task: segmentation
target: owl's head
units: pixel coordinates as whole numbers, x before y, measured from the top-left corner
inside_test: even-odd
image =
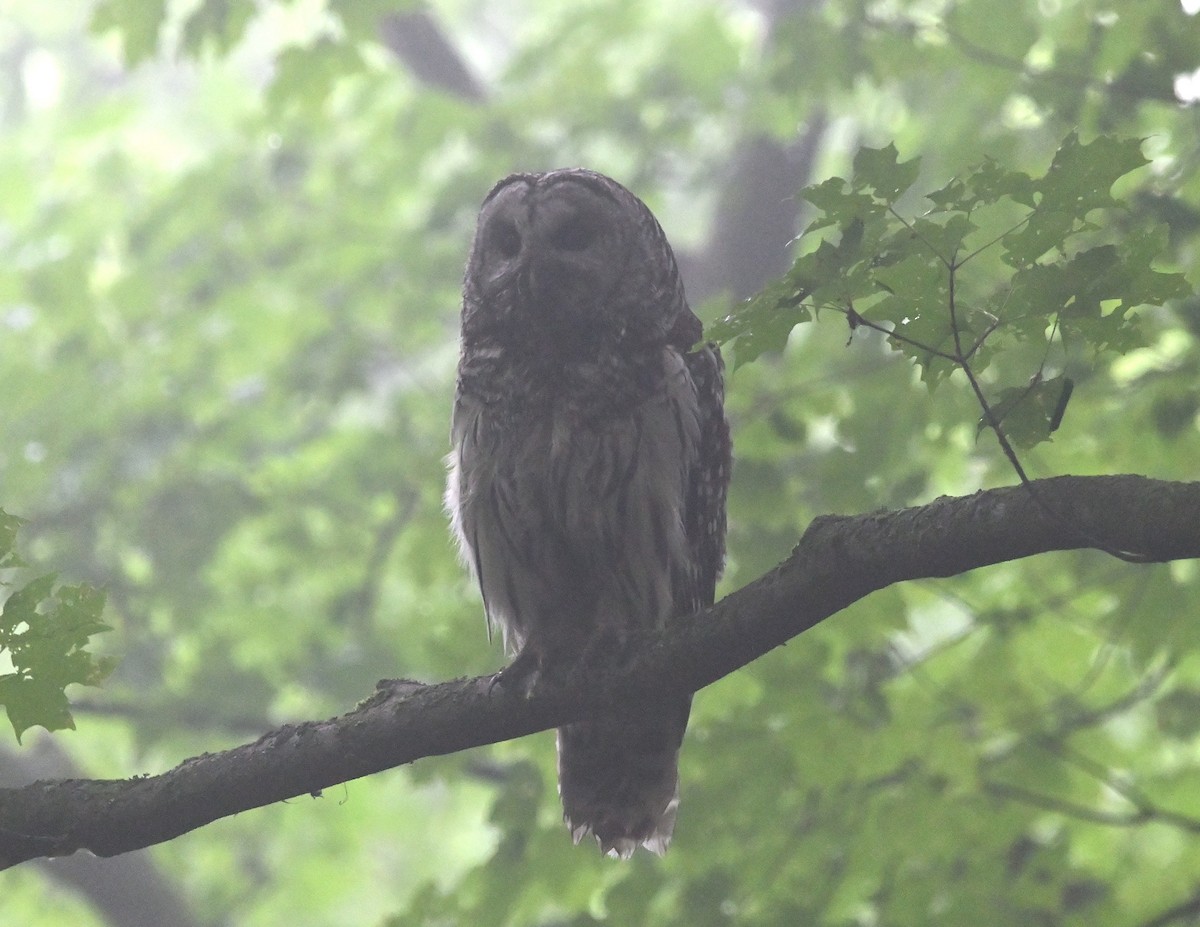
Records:
[[[656,219],[641,200],[608,176],[582,169],[565,169],[542,173],[517,173],[499,182],[483,201],[464,283],[463,340],[478,338],[541,352],[580,355],[617,344],[652,345],[676,343],[684,350],[700,338],[699,322],[687,307],[673,253]]]

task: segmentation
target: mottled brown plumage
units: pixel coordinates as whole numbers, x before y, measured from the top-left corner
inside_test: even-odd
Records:
[[[659,626],[711,603],[723,560],[730,441],[723,410],[723,370],[716,346],[699,346],[702,325],[688,307],[671,249],[656,219],[639,199],[612,179],[588,170],[569,169],[539,174],[515,174],[497,183],[482,205],[464,283],[462,346],[454,411],[447,505],[465,559],[479,582],[489,623],[526,665],[570,667],[595,641],[620,640],[629,630]],[[678,802],[677,756],[690,708],[690,698],[679,697],[629,713],[597,717],[559,729],[559,779],[565,819],[576,842],[593,833],[603,850],[627,858],[639,844],[661,854],[670,841]]]

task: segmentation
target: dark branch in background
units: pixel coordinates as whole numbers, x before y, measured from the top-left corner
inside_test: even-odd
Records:
[[[1116,827],[1137,827],[1155,821],[1191,834],[1200,833],[1200,819],[1164,808],[1133,783],[1122,781],[1108,766],[1092,759],[1070,745],[1067,739],[1074,732],[1101,724],[1154,697],[1167,679],[1167,669],[1161,668],[1150,674],[1126,693],[1104,705],[1086,710],[1070,705],[1061,717],[1050,720],[1047,730],[1035,732],[981,763],[981,785],[987,793],[1090,823]],[[1002,775],[1003,764],[1018,751],[1028,748],[1043,750],[1064,765],[1084,774],[1124,801],[1128,807],[1122,810],[1094,807],[1004,781]]]
[[[742,140],[730,160],[729,170],[721,187],[708,241],[699,251],[676,254],[689,298],[694,308],[715,295],[726,294],[737,300],[750,298],[791,267],[791,244],[799,230],[803,205],[797,193],[812,180],[813,167],[820,152],[828,121],[826,111],[815,106],[801,132],[789,142],[767,136],[752,136]],[[816,4],[816,0],[752,0],[747,5],[758,9],[765,19],[764,55],[773,46],[780,21]]]
[[[1087,91],[1133,102],[1177,102],[1170,82],[1163,80],[1148,90],[1143,82],[1129,82],[1127,71],[1114,80],[1098,79],[1088,70],[1057,67],[1035,70],[1028,67],[1025,62],[996,52],[972,41],[956,31],[943,26],[941,31],[951,44],[970,60],[1019,75],[1027,82],[1040,82],[1054,86],[1071,86],[1081,91]],[[1090,44],[1083,50],[1087,57],[1083,59],[1085,64],[1093,64],[1099,50]]]
[[[1194,923],[1196,917],[1200,915],[1200,892],[1190,898],[1165,910],[1158,915],[1143,923],[1140,927],[1167,927],[1172,924],[1185,922]]]
[[[1141,808],[1131,811],[1115,811],[1098,808],[1044,794],[1024,787],[998,781],[985,780],[982,785],[985,792],[998,798],[1014,801],[1040,809],[1088,823],[1112,827],[1127,828],[1141,826],[1158,819],[1156,814],[1150,810]]]
[[[325,788],[423,758],[518,737],[669,692],[695,691],[734,671],[874,591],[903,580],[947,576],[1040,553],[1086,547],[1077,530],[1046,514],[1022,486],[939,499],[922,507],[850,517],[823,516],[812,523],[790,557],[766,575],[701,614],[661,632],[635,635],[621,655],[603,664],[577,666],[542,678],[530,698],[491,684],[491,676],[430,685],[402,681],[381,682],[377,693],[347,715],[327,721],[284,726],[247,745],[189,760],[167,773],[140,779],[47,781],[0,791],[0,866],[86,849],[104,857],[163,842],[228,815]],[[1035,483],[1041,495],[1104,544],[1137,551],[1153,562],[1200,557],[1200,483],[1172,483],[1135,476],[1053,478]]]
[[[807,184],[826,129],[826,115],[818,110],[799,137],[788,145],[764,136],[747,140],[733,157],[727,178],[718,197],[710,240],[698,251],[678,253],[677,257],[689,299],[694,306],[722,292],[740,301],[757,293],[771,280],[784,274],[791,265],[790,244],[797,233],[802,204],[796,194]]]
[[[380,17],[378,27],[380,41],[403,62],[413,75],[425,84],[476,103],[484,102],[487,95],[436,21],[426,11],[389,13]]]
[[[795,194],[808,183],[828,122],[823,110],[817,109],[800,135],[786,143],[763,135],[745,139],[734,153],[720,193],[711,238],[698,252],[678,254],[680,269],[693,305],[722,292],[740,300],[751,296],[790,267],[789,246],[797,231],[802,205]],[[436,20],[426,11],[389,13],[379,17],[378,37],[414,77],[426,85],[475,103],[484,103],[489,96]],[[762,11],[768,20],[768,44],[778,20],[792,8],[811,4],[804,2],[766,3]]]

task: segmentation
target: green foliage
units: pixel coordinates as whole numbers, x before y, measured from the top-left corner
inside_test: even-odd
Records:
[[[267,96],[268,105],[275,111],[282,111],[290,105],[305,107],[315,112],[319,110],[339,80],[362,68],[362,58],[355,49],[323,37],[308,47],[292,47],[281,52],[277,59],[277,73]]]
[[[141,62],[155,54],[161,29],[166,18],[167,8],[166,0],[101,0],[94,8],[90,27],[97,32],[115,31],[121,38],[124,57],[127,63],[133,65]]]
[[[21,524],[20,519],[0,509],[0,569],[11,569],[25,566],[16,551],[16,537]]]
[[[0,702],[4,707],[19,742],[24,732],[35,725],[51,731],[75,726],[64,689],[71,684],[95,686],[111,673],[116,661],[109,657],[99,657],[85,650],[92,636],[111,629],[99,620],[104,607],[104,593],[85,585],[57,586],[54,574],[32,578],[8,596],[0,610],[0,653],[11,663],[12,671],[0,675]],[[21,520],[0,509],[0,570],[24,566],[15,551],[15,538]]]
[[[462,268],[480,198],[510,170],[584,164],[617,176],[650,202],[678,253],[693,303],[730,348],[727,402],[736,441],[725,591],[754,580],[787,554],[814,515],[899,507],[1015,481],[965,380],[968,366],[1032,476],[1122,471],[1193,480],[1200,453],[1200,302],[1179,281],[1200,282],[1200,143],[1195,111],[1175,96],[1200,63],[1200,30],[1176,0],[987,0],[734,4],[703,0],[400,4],[369,1],[12,2],[0,38],[10,68],[0,83],[0,479],[4,505],[23,513],[26,557],[103,587],[123,659],[95,698],[71,706],[79,730],[56,740],[83,776],[123,777],[252,740],[279,723],[331,716],[358,703],[380,677],[440,679],[496,670],[505,657],[487,642],[478,599],[450,544],[441,503]],[[212,825],[139,856],[171,898],[204,924],[374,924],[923,925],[1144,925],[1194,908],[1200,860],[1196,705],[1200,684],[1200,569],[1190,562],[1141,569],[1085,552],[1035,558],[956,578],[888,588],[698,695],[682,758],[682,805],[671,852],[619,864],[569,843],[555,795],[550,734],[429,761]],[[425,83],[384,40],[381,16],[420,8],[484,93],[469,100]],[[7,920],[32,926],[105,923],[105,901],[74,900],[43,868],[0,874]],[[758,300],[730,307],[731,267],[781,263]],[[108,894],[152,899],[118,859],[102,861]],[[12,750],[0,763],[14,778],[35,750]],[[42,601],[38,615],[61,613],[62,589]],[[796,202],[800,222],[769,217]],[[790,256],[787,239],[815,223]]]
[[[239,42],[254,14],[255,8],[253,0],[201,0],[199,6],[194,9],[183,23],[181,34],[181,50],[190,55],[196,55],[208,48],[219,54],[227,53]]]
[[[859,149],[850,181],[835,177],[804,189],[801,195],[821,212],[803,234],[824,233],[813,248],[798,258],[785,277],[710,330],[711,338],[733,344],[738,364],[753,361],[765,351],[783,349],[795,323],[817,319],[822,309],[843,314],[852,332],[864,325],[886,333],[889,346],[915,363],[931,389],[959,368],[981,374],[997,355],[1012,355],[1017,345],[1041,360],[1020,386],[1003,384],[1009,370],[997,377],[996,394],[979,426],[996,421],[1014,445],[1027,448],[1047,439],[1062,421],[1066,377],[1045,374],[1051,353],[1086,355],[1090,363],[1144,344],[1133,310],[1193,294],[1183,274],[1158,272],[1153,266],[1167,251],[1166,230],[1150,222],[1124,228],[1117,243],[1096,243],[1104,228],[1091,219],[1096,209],[1120,207],[1110,190],[1126,174],[1146,164],[1138,141],[1100,137],[1084,145],[1073,132],[1065,139],[1043,177],[1006,169],[990,158],[925,197],[934,206],[918,216],[906,217],[900,211],[920,173],[919,160],[900,161],[895,147]]]

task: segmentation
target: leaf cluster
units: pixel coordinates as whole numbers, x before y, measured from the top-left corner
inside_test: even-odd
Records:
[[[115,668],[115,658],[96,655],[87,649],[91,636],[112,629],[100,620],[105,600],[104,592],[85,585],[56,585],[56,574],[33,577],[7,596],[0,611],[0,655],[7,656],[13,671],[0,674],[0,697],[18,741],[29,727],[41,726],[51,731],[75,727],[65,690],[71,684],[97,686]],[[20,520],[0,509],[0,569],[10,570],[25,566],[14,550]]]
[[[805,188],[800,195],[819,211],[801,236],[801,245],[815,241],[784,277],[715,326],[709,334],[719,342],[733,342],[737,364],[747,363],[769,350],[781,350],[796,323],[815,320],[823,309],[843,315],[851,333],[863,326],[886,333],[888,344],[915,364],[931,390],[958,369],[974,382],[999,354],[1018,352],[1037,360],[1018,386],[1010,369],[995,376],[994,397],[984,404],[982,425],[1001,425],[1014,445],[1029,446],[1048,439],[1059,424],[1074,381],[1063,372],[1067,354],[1086,354],[1092,363],[1142,344],[1136,309],[1188,296],[1191,291],[1183,275],[1154,269],[1168,247],[1165,228],[1149,223],[1111,235],[1108,214],[1122,207],[1110,190],[1123,177],[1146,163],[1138,141],[1101,136],[1085,144],[1073,132],[1062,143],[1046,173],[1036,178],[988,159],[923,198],[932,205],[917,216],[907,207],[920,172],[920,159],[900,161],[895,146],[859,149],[849,181],[838,176]],[[1055,367],[1048,366],[1055,348],[1060,357]]]

